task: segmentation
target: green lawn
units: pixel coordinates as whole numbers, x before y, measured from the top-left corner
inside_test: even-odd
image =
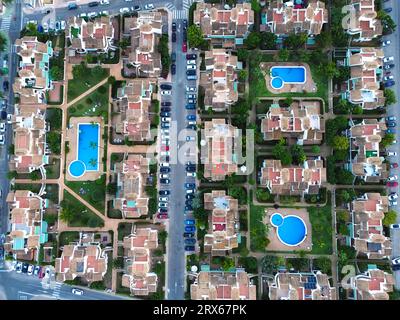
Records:
[[[41,186],[41,185],[42,184],[38,183],[25,184],[18,183],[14,185],[14,190],[29,190],[34,193],[39,193]]]
[[[70,208],[74,215],[68,224],[71,227],[101,227],[104,225],[104,221],[89,209],[87,208],[68,192],[64,189],[64,197],[63,202]]]
[[[47,179],[58,179],[60,176],[60,159],[56,158],[54,158],[51,160],[51,164],[45,166],[46,171],[46,175]]]
[[[330,200],[327,205],[322,207],[309,207],[308,210],[310,220],[312,227],[312,240],[313,244],[312,251],[313,254],[332,254],[332,220]],[[330,199],[330,192],[328,195],[328,199]]]
[[[105,122],[107,123],[108,116],[109,96],[109,84],[104,84],[89,95],[83,98],[68,108],[68,119],[72,116],[78,117],[79,116],[103,116]]]
[[[80,195],[83,199],[87,201],[95,208],[104,214],[105,212],[105,197],[106,189],[105,178],[104,174],[102,177],[94,181],[66,181],[66,185],[72,189],[76,194]]]
[[[260,56],[253,59],[250,56],[249,61],[249,96],[251,101],[258,97],[319,97],[323,99],[327,105],[328,91],[328,84],[326,76],[325,76],[318,71],[318,66],[310,62],[309,64],[311,71],[313,80],[317,86],[317,92],[313,93],[290,93],[274,94],[268,91],[266,87],[265,79],[259,65],[260,62],[273,62],[273,55],[269,54],[261,54],[257,53],[255,54]]]
[[[59,245],[61,246],[69,244],[70,242],[74,242],[79,240],[79,232],[75,231],[66,231],[59,234]]]
[[[250,203],[250,247],[252,251],[258,251],[265,252],[265,248],[268,243],[267,237],[268,233],[268,229],[266,225],[262,222],[265,215],[265,207],[261,206],[256,206]],[[252,192],[250,192],[250,199],[252,199]],[[249,201],[252,202],[252,200]]]
[[[88,69],[90,70],[84,74],[85,75],[80,78],[75,78],[71,80],[68,81],[68,86],[67,101],[71,101],[98,83],[109,76],[109,70],[104,68],[104,72],[102,76],[97,76],[93,75],[92,69]]]
[[[118,240],[121,241],[122,241],[124,237],[130,235],[131,233],[132,227],[132,223],[119,223],[118,228]]]

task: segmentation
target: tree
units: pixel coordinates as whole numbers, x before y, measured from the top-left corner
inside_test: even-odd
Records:
[[[56,80],[57,81],[62,80],[62,71],[60,67],[56,66],[52,66],[50,69],[50,76],[52,80]]]
[[[109,78],[108,76],[108,82],[107,80],[108,84],[113,85],[116,83],[116,78],[114,76],[110,76]]]
[[[73,67],[73,71],[72,71],[74,79],[78,79],[86,77],[88,73],[88,69],[86,64],[84,63],[86,62],[82,62],[78,65],[74,65]]]
[[[61,153],[61,137],[59,133],[54,131],[51,131],[47,133],[46,138],[47,142],[52,153],[57,154],[57,155]]]
[[[272,50],[276,48],[276,43],[277,37],[274,33],[268,32],[261,32],[260,35],[260,45],[262,49]]]
[[[285,62],[289,60],[290,53],[289,52],[287,49],[284,48],[279,50],[278,55],[279,61]]]
[[[276,158],[280,160],[281,160],[282,165],[286,166],[292,164],[293,160],[292,155],[287,149],[280,141],[278,144],[276,144],[272,150],[272,155]]]
[[[341,168],[337,168],[335,171],[336,180],[338,184],[352,184],[354,179],[354,175],[349,171]]]
[[[5,50],[7,47],[8,41],[6,35],[2,32],[0,32],[0,51],[5,51]]]
[[[241,48],[239,50],[238,48],[237,54],[238,60],[244,61],[245,60],[248,58],[249,52],[247,49]]]
[[[95,167],[96,167],[97,163],[97,160],[95,158],[91,158],[89,161],[90,166]]]
[[[68,223],[72,221],[74,219],[75,215],[74,211],[65,203],[64,204],[62,200],[61,204],[62,208],[60,214],[60,219],[64,222]]]
[[[314,145],[313,147],[312,145],[311,152],[315,154],[320,154],[320,147],[316,145]]]
[[[318,47],[324,49],[331,46],[332,44],[332,36],[330,32],[328,31],[323,31],[318,35],[316,37],[316,42]]]
[[[396,223],[397,213],[393,210],[389,210],[385,215],[385,216],[382,222],[384,226],[388,227],[392,224]]]
[[[302,146],[296,144],[291,146],[290,150],[293,160],[294,163],[299,164],[303,164],[306,159],[306,155]]]
[[[257,13],[261,10],[261,7],[258,0],[251,0],[251,7],[254,12]]]
[[[17,171],[9,171],[7,174],[7,179],[11,180],[17,178],[18,174],[17,175]]]
[[[117,191],[117,184],[115,183],[109,183],[107,186],[107,193],[113,195],[115,195]]]
[[[293,98],[292,97],[288,97],[283,100],[283,105],[286,107],[290,107],[293,102]]]
[[[158,235],[158,239],[159,239],[161,243],[165,244],[166,240],[168,236],[168,235],[167,231],[163,230],[161,231],[160,231]]]
[[[390,15],[389,15],[385,12],[383,10],[379,10],[377,14],[377,18],[380,19],[383,26],[383,34],[385,35],[394,32],[397,26],[393,20]]]
[[[334,109],[339,113],[345,114],[349,114],[351,113],[353,108],[352,104],[348,102],[348,101],[344,99],[341,99],[335,104]]]
[[[229,258],[226,257],[223,261],[222,263],[222,267],[224,271],[226,271],[230,270],[230,269],[235,267],[235,264],[233,259]]]
[[[384,95],[386,100],[385,101],[385,106],[391,105],[396,103],[397,102],[396,98],[395,93],[393,90],[389,89],[384,89]]]
[[[388,146],[392,144],[395,139],[395,135],[390,133],[388,133],[382,138],[381,143],[382,147],[386,148]]]
[[[338,150],[345,150],[349,149],[349,140],[347,137],[343,136],[336,136],[333,138],[332,145],[333,149]]]
[[[190,47],[194,48],[198,48],[202,46],[204,42],[203,35],[201,30],[198,26],[193,24],[194,25],[189,26],[187,30],[187,36],[188,42]]]
[[[271,195],[268,189],[257,188],[256,193],[256,197],[258,200],[263,201],[265,202],[270,200],[271,199]]]
[[[39,180],[40,178],[40,171],[38,170],[34,170],[36,171],[32,171],[29,175],[29,177],[30,179],[36,181],[34,180]]]
[[[320,65],[320,70],[330,79],[331,79],[340,75],[340,73],[334,62],[327,62],[329,63]]]
[[[130,39],[128,38],[124,38],[118,42],[118,46],[123,50],[127,48],[130,44]]]
[[[321,257],[314,260],[314,265],[320,269],[324,274],[329,274],[331,271],[331,261],[329,258],[325,257]]]
[[[238,74],[238,76],[239,80],[244,81],[246,80],[247,76],[247,71],[245,70],[240,70]]]
[[[306,44],[308,38],[307,34],[303,33],[298,34],[292,33],[286,38],[285,37],[284,43],[285,47],[289,49],[298,49],[302,47]]]
[[[249,49],[254,49],[258,47],[259,47],[261,41],[261,37],[259,33],[255,31],[253,32],[251,32],[245,40],[244,42],[248,50]]]

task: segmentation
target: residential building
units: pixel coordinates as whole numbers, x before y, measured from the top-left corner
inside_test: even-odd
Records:
[[[56,258],[55,264],[56,280],[63,282],[67,280],[71,281],[78,277],[89,283],[103,280],[103,278],[107,271],[108,256],[105,250],[101,248],[100,244],[89,240],[94,240],[93,237],[86,239],[81,234],[78,242],[71,243],[62,247],[62,252],[61,257]]]
[[[229,106],[237,102],[238,98],[237,77],[236,72],[237,62],[238,64],[237,56],[232,55],[230,52],[224,49],[214,49],[211,51],[205,51],[205,58],[206,72],[202,72],[200,75],[200,85],[202,85],[205,90],[204,105],[206,109],[210,108],[218,112],[226,110]]]
[[[122,276],[122,286],[130,288],[131,294],[144,296],[157,291],[158,277],[154,272],[151,272],[151,250],[158,248],[158,231],[150,228],[136,228],[132,234],[124,238],[123,243],[125,260],[126,264],[125,268],[127,273]]]
[[[385,122],[374,119],[363,119],[361,123],[355,124],[351,120],[351,128],[346,132],[350,140],[350,149],[351,159],[348,164],[348,169],[356,176],[367,182],[379,182],[380,180],[387,179],[388,175],[387,165],[383,156],[381,156],[380,144],[385,134],[387,128]]]
[[[319,271],[315,272],[302,273],[298,272],[278,272],[269,284],[269,299],[272,300],[337,300],[337,295],[336,288],[331,286],[327,275]]]
[[[67,21],[66,37],[71,43],[70,49],[74,50],[77,54],[96,53],[107,53],[110,49],[114,50],[117,48],[113,46],[114,32],[114,28],[110,17],[106,16],[97,17],[92,20],[86,21],[85,19],[74,16],[70,16]]]
[[[382,35],[383,28],[381,22],[377,17],[377,13],[375,9],[375,0],[350,0],[348,4],[353,8],[348,10],[349,16],[347,32],[349,35],[353,36],[352,40],[356,42],[366,42],[371,41],[376,38]]]
[[[130,34],[131,42],[130,52],[128,60],[128,64],[132,66],[136,71],[136,75],[139,77],[151,77],[156,78],[160,76],[162,67],[161,66],[161,56],[158,50],[158,45],[162,32],[162,16],[161,12],[156,11],[152,12],[139,12],[137,17],[129,17],[125,18],[124,34]]]
[[[213,256],[224,256],[232,252],[233,249],[238,247],[239,221],[238,206],[238,200],[232,197],[227,195],[225,190],[214,190],[210,193],[204,193],[204,210],[211,210],[211,215],[209,218],[209,230],[204,239],[204,252],[209,253]]]
[[[4,243],[4,248],[5,252],[13,254],[15,259],[30,260],[38,261],[40,246],[48,241],[47,225],[46,221],[43,221],[43,215],[45,210],[48,206],[48,200],[44,199],[30,191],[26,190],[16,190],[10,192],[7,196],[6,201],[9,207],[10,221],[10,232],[6,237]]]
[[[307,194],[318,194],[322,185],[326,182],[326,168],[324,168],[322,159],[319,157],[312,160],[306,160],[303,165],[283,167],[280,160],[264,160],[261,170],[260,182],[261,186],[266,187],[271,194],[286,195],[298,195],[303,196]]]
[[[26,110],[20,111],[17,108],[17,112],[12,116],[14,141],[14,156],[12,156],[9,162],[9,167],[10,171],[16,171],[19,173],[29,173],[36,170],[44,170],[44,165],[48,164],[49,162],[48,150],[46,150],[46,129],[45,116],[39,109],[35,112]]]
[[[364,255],[369,259],[379,259],[390,258],[392,251],[392,246],[390,238],[384,235],[382,220],[383,220],[386,212],[388,212],[388,196],[382,196],[378,193],[369,192],[363,195],[349,204],[349,209],[351,213],[351,222],[348,227],[349,227],[350,235],[347,239],[347,244],[353,246],[357,253]]]
[[[151,132],[150,130],[151,122],[149,118],[149,110],[151,103],[153,91],[156,85],[156,79],[128,79],[123,87],[118,89],[117,94],[117,98],[113,103],[114,112],[118,113],[114,122],[115,132],[122,135],[130,141],[143,141],[151,139]]]
[[[291,144],[307,145],[314,144],[321,144],[325,130],[325,122],[321,115],[321,106],[319,101],[302,100],[300,101],[295,101],[288,107],[282,107],[278,104],[272,104],[264,117],[261,121],[261,131],[264,136],[264,140],[268,141],[279,140],[284,138]]]
[[[376,265],[368,265],[368,270],[361,274],[351,277],[349,282],[351,287],[347,291],[347,298],[351,300],[389,300],[389,294],[387,293],[393,292],[393,287],[395,283],[395,280],[393,275],[387,272],[378,269]]]
[[[275,0],[270,2],[269,7],[263,9],[260,30],[275,33],[280,39],[294,33],[306,33],[310,38],[320,34],[324,24],[327,24],[329,15],[328,10],[324,2],[316,0],[312,0],[298,4],[292,1]]]
[[[18,68],[17,71],[18,77],[16,77],[13,86],[14,93],[19,95],[20,99],[20,105],[46,103],[46,91],[52,88],[51,78],[49,73],[50,67],[50,59],[53,55],[52,42],[48,41],[44,43],[38,41],[37,37],[33,36],[26,36],[15,41],[15,50],[20,59],[17,63]]]
[[[250,280],[251,276],[242,269],[237,269],[233,272],[213,271],[201,271],[197,274],[194,282],[190,287],[191,300],[256,300],[256,286]]]
[[[350,77],[347,83],[347,89],[345,93],[343,93],[343,98],[347,99],[350,103],[361,106],[364,110],[372,110],[380,107],[384,107],[385,103],[384,91],[380,89],[383,76],[383,63],[384,53],[382,49],[365,47],[366,48],[354,49],[348,49],[344,65],[350,67]]]
[[[149,198],[145,192],[145,188],[147,177],[149,173],[149,159],[137,154],[125,154],[123,161],[114,165],[114,171],[116,175],[117,191],[115,199],[113,201],[113,208],[120,210],[125,218],[138,218],[148,214],[148,208]]]
[[[206,142],[202,148],[202,163],[204,163],[204,177],[213,181],[223,181],[227,175],[230,175],[238,171],[237,160],[237,145],[239,137],[239,130],[231,124],[226,124],[224,119],[211,119],[213,120],[204,122],[204,129],[202,132],[202,139]]]
[[[193,14],[193,21],[201,30],[206,40],[209,40],[214,47],[234,48],[238,45],[242,45],[254,24],[254,14],[250,3],[239,3],[231,9],[225,9],[222,4],[215,4],[198,2],[195,10]]]

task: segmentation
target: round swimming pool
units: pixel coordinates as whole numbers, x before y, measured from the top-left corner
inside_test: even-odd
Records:
[[[271,86],[275,89],[280,89],[282,88],[284,84],[283,80],[279,77],[276,77],[272,78],[271,82]]]
[[[305,239],[307,235],[307,230],[306,226],[304,222],[300,217],[293,215],[283,217],[280,213],[274,213],[270,219],[271,223],[277,230],[277,235],[280,241],[284,244],[288,246],[296,246],[302,243]]]
[[[71,162],[69,166],[69,171],[72,176],[77,178],[82,176],[85,172],[86,170],[85,165],[82,161],[78,160],[74,160],[76,161]]]

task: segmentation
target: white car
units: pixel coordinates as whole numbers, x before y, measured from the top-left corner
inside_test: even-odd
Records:
[[[396,257],[398,258],[393,258],[392,261],[392,265],[396,265],[400,264],[400,257]]]
[[[169,133],[169,129],[163,129],[160,131],[164,134],[168,134],[169,136],[170,131]]]
[[[171,120],[171,118],[169,117],[162,117],[161,120],[163,122],[170,122]]]
[[[125,2],[132,2],[134,0],[125,0]]]
[[[170,167],[170,164],[167,162],[162,162],[164,163],[160,163],[160,167]]]
[[[186,194],[190,194],[194,193],[195,190],[193,189],[187,189],[186,192]]]
[[[188,64],[187,66],[187,70],[196,70],[197,68],[195,64],[194,65],[192,64]]]
[[[389,200],[394,200],[398,198],[398,194],[396,193],[391,193],[388,197]]]
[[[169,90],[162,90],[161,93],[161,95],[171,95],[171,91]]]
[[[187,172],[186,175],[188,177],[194,177],[195,178],[196,177],[196,173],[194,172]]]
[[[22,273],[22,262],[18,262],[15,267],[16,272],[18,273]]]
[[[60,22],[61,30],[65,30],[66,26],[66,21],[65,20],[61,20]]]
[[[393,140],[392,143],[393,144],[397,144],[397,140]]]
[[[168,151],[161,151],[160,155],[163,156],[170,156],[170,152]]]
[[[170,141],[168,140],[162,140],[161,143],[163,145],[169,146],[170,145]]]
[[[392,43],[391,42],[390,40],[385,40],[387,41],[383,41],[382,44],[383,47],[388,46]]]
[[[0,132],[5,132],[6,128],[5,123],[1,122],[3,123],[0,123]]]
[[[384,57],[383,62],[385,63],[389,62],[394,61],[394,57],[392,56],[388,57]]]
[[[393,80],[394,80],[394,76],[392,75],[388,76],[384,76],[383,79],[384,81]]]
[[[103,11],[101,11],[100,14],[108,16],[109,15],[109,11],[105,10]]]
[[[7,114],[7,124],[12,124],[12,114]]]
[[[100,4],[102,5],[106,5],[110,4],[109,0],[100,0]]]
[[[168,202],[169,200],[169,198],[167,197],[159,197],[159,201],[162,202]]]
[[[49,24],[49,28],[50,30],[54,30],[55,28],[55,22],[54,21],[50,21]]]
[[[397,206],[397,201],[391,201],[389,202],[390,206]]]
[[[144,10],[149,10],[154,9],[154,5],[152,4],[146,4],[144,8],[146,9]]]
[[[73,294],[78,295],[83,295],[84,293],[84,291],[80,289],[73,288],[72,291]]]
[[[388,181],[397,181],[398,180],[398,176],[397,175],[393,175],[388,177]]]
[[[129,11],[130,13],[129,8],[128,8],[124,7],[126,8],[122,8],[118,11],[120,11],[120,13],[124,14],[125,13],[129,13]]]
[[[397,156],[397,152],[393,151],[388,151],[387,154],[387,156]]]
[[[162,174],[159,174],[159,178],[164,179],[162,178],[168,179],[169,178],[169,174],[164,173],[160,173]]]
[[[88,17],[91,18],[93,18],[97,16],[97,13],[95,12],[90,12],[89,14],[88,12]]]
[[[87,17],[87,13],[82,13],[78,15],[80,16],[79,17],[83,18],[86,17]]]
[[[43,22],[42,26],[43,28],[43,30],[46,34],[49,30],[49,27],[47,23],[45,22]]]
[[[186,92],[191,93],[193,92],[194,94],[197,90],[196,87],[192,86],[186,86]]]
[[[195,141],[195,137],[193,136],[187,136],[186,139],[186,141]]]
[[[162,134],[161,137],[162,140],[169,139],[171,138],[169,137],[171,136]]]
[[[34,266],[33,265],[29,265],[27,272],[28,275],[33,275],[34,270]]]
[[[4,145],[5,143],[5,136],[4,135],[0,135],[0,145]]]

